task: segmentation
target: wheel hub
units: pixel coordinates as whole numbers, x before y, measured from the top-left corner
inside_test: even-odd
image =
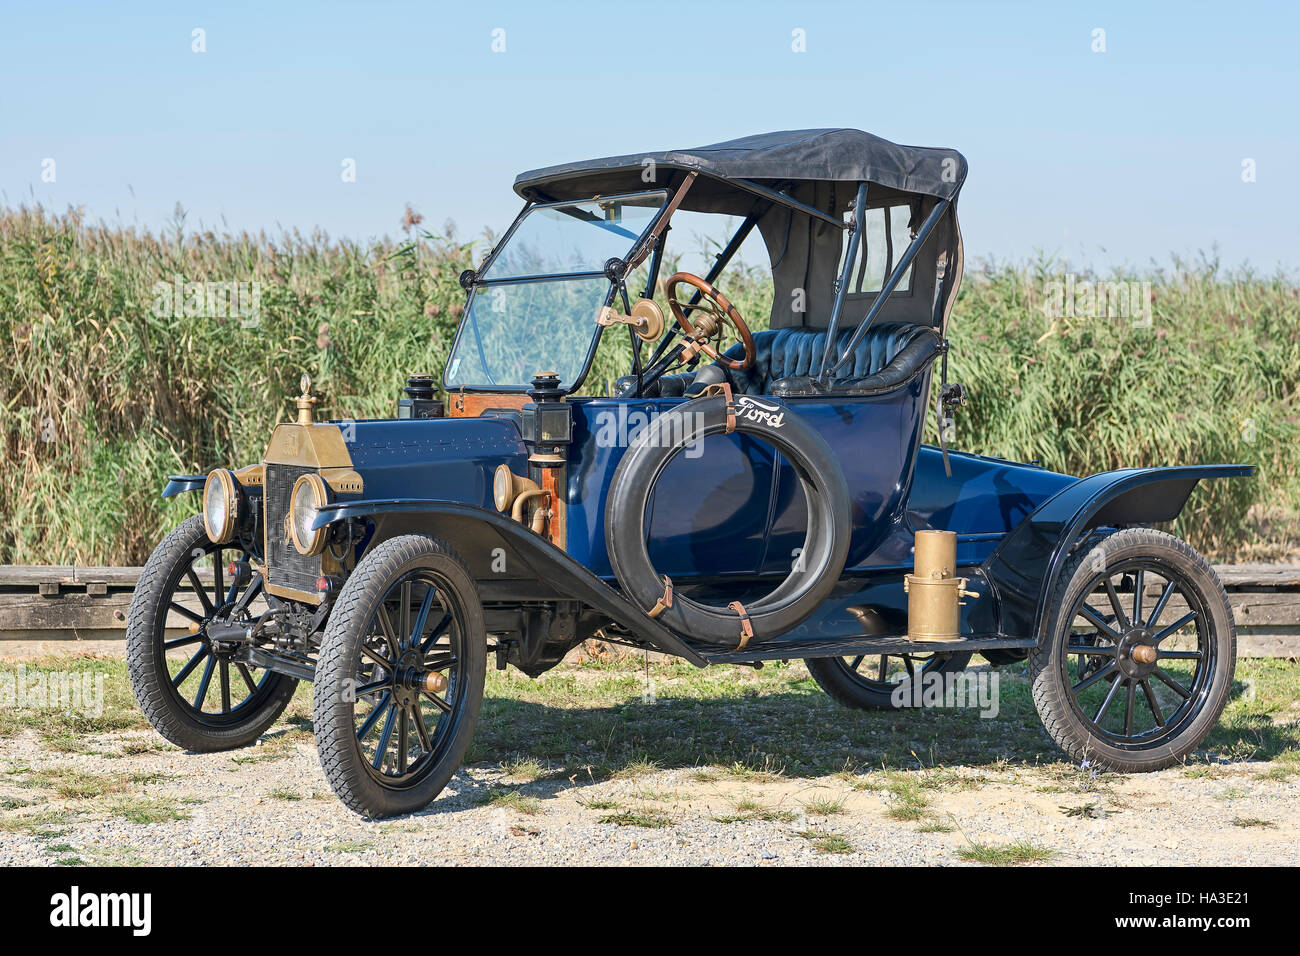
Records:
[[[1117,667],[1121,674],[1128,678],[1143,679],[1149,675],[1157,668],[1158,654],[1153,632],[1146,627],[1133,627],[1120,638],[1116,655]]]
[[[447,677],[438,671],[428,670],[423,663],[423,658],[419,651],[413,649],[405,652],[399,657],[395,675],[393,694],[397,704],[407,706],[417,703],[421,692],[440,693],[446,690],[448,684]]]

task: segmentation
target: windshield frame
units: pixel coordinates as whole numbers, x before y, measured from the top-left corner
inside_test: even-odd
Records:
[[[501,239],[495,244],[482,264],[475,272],[469,289],[463,312],[442,373],[442,385],[445,392],[528,392],[532,387],[530,383],[502,384],[447,384],[447,371],[473,318],[472,307],[480,291],[500,286],[594,278],[607,276],[603,263],[601,268],[579,271],[493,278],[483,278],[527,217],[536,210],[603,201],[612,201],[658,194],[662,196],[662,202],[641,233],[629,245],[624,257],[637,249],[668,211],[671,190],[660,187],[640,191],[525,205]],[[591,325],[593,333],[580,372],[572,382],[562,382],[560,386],[570,393],[579,390],[590,371],[604,328],[595,322],[597,312],[593,312]],[[606,308],[613,303],[620,285],[611,279],[603,304]],[[481,338],[475,344],[482,355],[483,346]]]

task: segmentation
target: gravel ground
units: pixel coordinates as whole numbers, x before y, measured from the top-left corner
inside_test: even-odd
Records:
[[[242,752],[196,755],[170,749],[110,757],[160,743],[148,732],[122,732],[87,742],[105,753],[50,754],[30,730],[7,740],[8,773],[0,781],[9,819],[50,819],[49,825],[0,834],[0,864],[102,863],[162,865],[575,864],[620,865],[823,865],[964,864],[959,852],[973,844],[1025,843],[1053,851],[1047,863],[1150,866],[1161,864],[1300,864],[1300,784],[1261,776],[1265,763],[1218,778],[1190,778],[1180,769],[1116,780],[1103,804],[1113,808],[1099,819],[1062,811],[1099,802],[1042,771],[1020,768],[991,776],[958,769],[926,795],[930,805],[923,821],[901,821],[887,815],[899,802],[888,790],[854,789],[873,777],[739,779],[687,770],[653,771],[632,779],[589,782],[581,771],[528,784],[495,770],[462,769],[443,796],[420,815],[368,823],[342,807],[329,791],[309,739],[286,741],[273,736]],[[131,797],[179,809],[188,819],[136,824],[113,812],[113,795],[77,799],[47,798],[23,781],[46,770],[132,778]],[[618,811],[639,813],[669,824],[656,829],[600,821]],[[738,806],[758,804],[779,819],[718,822],[742,814]],[[485,804],[490,795],[517,792],[524,798]],[[817,848],[831,835],[842,838],[836,853]],[[949,826],[949,832],[923,832],[922,825]]]

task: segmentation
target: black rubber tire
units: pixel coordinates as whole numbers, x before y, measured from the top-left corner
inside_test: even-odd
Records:
[[[129,610],[126,637],[128,671],[135,696],[149,722],[168,741],[186,750],[198,752],[220,751],[242,747],[256,740],[275,722],[294,694],[298,680],[282,675],[270,674],[254,708],[219,726],[199,719],[194,709],[173,690],[163,644],[168,605],[196,550],[210,547],[201,514],[189,518],[167,535],[152,553],[140,575]]]
[[[786,405],[766,398],[739,395],[735,432],[752,436],[773,446],[791,463],[801,483],[808,511],[808,532],[802,552],[805,560],[763,599],[745,605],[754,631],[749,647],[790,630],[813,614],[837,583],[847,556],[852,528],[851,500],[840,464],[825,440]],[[690,444],[726,431],[726,403],[722,397],[707,397],[684,403],[658,416],[639,433],[622,458],[610,483],[605,514],[606,543],[611,565],[621,587],[648,612],[665,590],[660,573],[652,565],[644,532],[647,514],[657,481],[674,456]],[[675,633],[712,644],[736,647],[742,630],[736,610],[703,604],[677,593],[672,604],[656,619]]]
[[[844,658],[806,658],[805,664],[816,682],[836,702],[846,707],[865,710],[892,710],[905,709],[895,702],[893,685],[887,691],[879,681],[869,681],[851,668]],[[922,674],[939,674],[960,672],[966,668],[972,655],[969,651],[963,653],[937,654],[923,665]],[[882,655],[865,655],[870,659]]]
[[[422,535],[404,535],[385,541],[364,556],[338,596],[327,625],[317,663],[313,707],[318,750],[323,771],[338,798],[353,811],[372,819],[417,812],[436,798],[459,767],[474,732],[482,699],[486,668],[486,632],[482,608],[472,576],[460,556],[447,543]],[[443,580],[460,608],[462,688],[457,691],[455,708],[458,713],[450,737],[439,745],[430,769],[413,785],[398,790],[382,785],[369,772],[356,735],[355,706],[347,690],[355,685],[361,644],[376,608],[395,581],[416,570],[429,570]]]
[[[1050,618],[1045,642],[1030,653],[1028,668],[1034,700],[1046,730],[1059,746],[1075,760],[1087,760],[1097,769],[1121,772],[1149,772],[1177,764],[1195,750],[1212,730],[1228,700],[1233,684],[1236,656],[1236,640],[1234,618],[1222,583],[1203,557],[1183,541],[1167,533],[1149,529],[1128,529],[1106,536],[1092,549],[1081,549],[1064,567],[1049,604]],[[1125,560],[1156,560],[1181,576],[1203,609],[1208,631],[1202,640],[1213,666],[1205,681],[1198,709],[1188,715],[1168,740],[1140,749],[1115,745],[1091,730],[1071,705],[1068,672],[1062,662],[1074,620],[1065,619],[1096,577],[1098,561],[1105,569],[1122,568]]]

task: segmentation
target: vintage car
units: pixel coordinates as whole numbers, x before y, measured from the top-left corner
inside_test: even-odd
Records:
[[[192,752],[246,746],[269,728],[302,680],[314,680],[314,727],[324,771],[339,798],[371,817],[413,812],[435,798],[459,766],[478,719],[488,659],[538,676],[588,638],[677,656],[699,666],[800,659],[832,698],[857,709],[907,706],[899,687],[963,670],[976,651],[994,665],[1025,660],[1044,726],[1067,753],[1101,768],[1140,772],[1173,764],[1202,743],[1229,697],[1235,663],[1234,623],[1222,586],[1205,560],[1182,541],[1150,526],[1175,519],[1200,479],[1251,475],[1241,464],[1132,468],[1077,478],[945,447],[952,413],[966,400],[963,386],[947,382],[949,322],[964,269],[956,206],[968,164],[955,150],[903,147],[854,129],[773,132],[695,149],[627,155],[534,170],[515,180],[525,208],[478,268],[460,276],[468,298],[439,392],[431,375],[412,375],[393,419],[315,422],[309,381],[303,380],[296,421],[276,426],[261,463],[171,479],[163,495],[202,489],[202,510],[163,539],[143,571],[128,619],[130,677],[142,709],[163,737]],[[729,217],[740,226],[705,274],[660,275],[669,223],[679,211]],[[774,305],[756,332],[718,287],[723,271],[755,228],[770,257]],[[628,373],[597,395],[582,390],[603,336],[628,342]],[[937,416],[939,447],[921,443],[928,414]]]

